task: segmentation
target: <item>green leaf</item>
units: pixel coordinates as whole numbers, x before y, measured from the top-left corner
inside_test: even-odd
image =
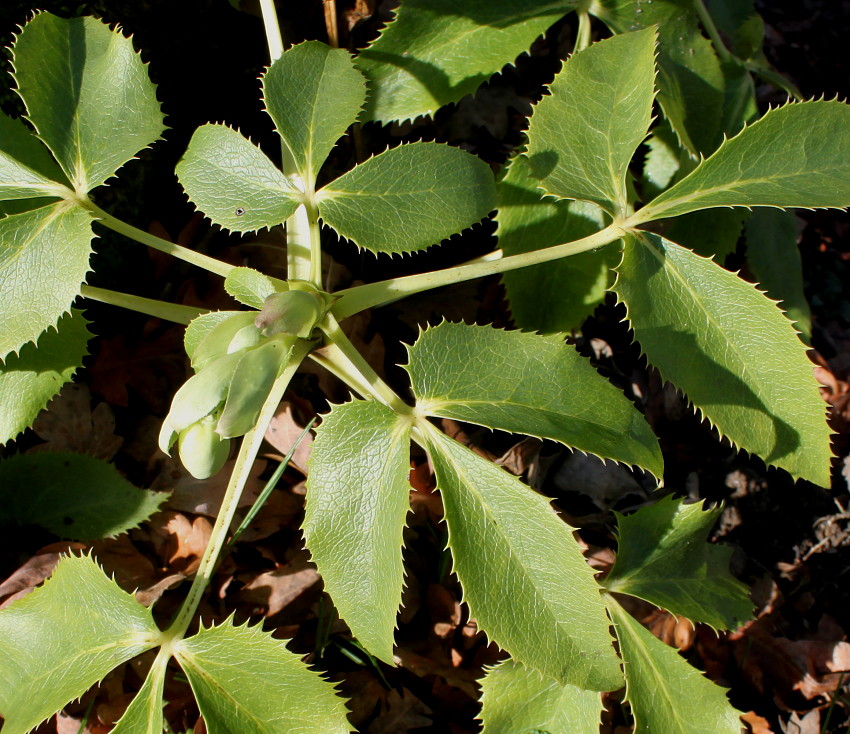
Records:
[[[409,459],[410,422],[378,402],[354,401],[334,408],[319,427],[312,449],[303,529],[306,543],[336,607],[356,638],[373,654],[393,666],[393,635],[401,599],[403,579],[402,550],[402,532],[409,507]]]
[[[154,667],[148,674],[141,688],[113,729],[109,734],[162,734],[164,728],[163,699],[165,676],[165,671],[160,672]]]
[[[471,422],[488,427],[552,439],[579,450],[640,467],[658,476],[662,475],[662,460],[657,440],[643,417],[623,394],[594,370],[590,364],[557,336],[548,337],[516,331],[504,331],[490,327],[445,322],[421,333],[415,344],[408,348],[410,360],[407,366],[419,410],[426,414]]]
[[[175,655],[187,676],[210,734],[231,734],[236,730],[241,734],[346,734],[350,732],[343,700],[337,696],[334,687],[312,671],[280,641],[263,632],[259,627],[234,626],[231,618],[219,626],[201,629],[197,635],[180,641],[175,647]]]
[[[708,39],[703,36],[698,24],[692,0],[655,0],[651,3],[644,0],[594,0],[588,10],[605,23],[616,33],[625,33],[655,25],[658,29],[658,100],[666,117],[684,146],[694,156],[711,153],[721,141],[724,80],[719,61]]]
[[[305,181],[314,182],[319,170],[337,141],[357,118],[366,96],[365,81],[361,73],[355,68],[349,53],[342,49],[333,49],[317,41],[308,41],[291,48],[272,64],[262,78],[263,95],[267,110],[284,142],[292,154],[301,176]]]
[[[628,516],[618,514],[619,540],[616,562],[603,584],[608,591],[630,594],[694,621],[708,624],[717,629],[733,629],[752,618],[753,603],[749,599],[747,587],[730,574],[729,565],[733,551],[731,547],[709,544],[708,536],[721,510],[704,510],[701,504],[686,504],[669,496]]]
[[[88,456],[64,452],[18,455],[0,462],[0,520],[10,520],[20,525],[34,524],[45,528],[59,537],[81,540],[90,540],[118,535],[140,524],[158,510],[167,494],[138,489],[121,476],[114,466]]]
[[[52,205],[0,219],[0,359],[4,359],[11,352],[16,352],[24,345],[37,340],[42,332],[56,326],[60,318],[68,312],[88,272],[92,238],[91,219],[86,211],[62,201]]]
[[[825,419],[825,410],[811,364],[793,328],[779,309],[753,286],[714,263],[654,234],[642,232],[628,237],[614,290],[628,308],[628,316],[636,337],[651,364],[658,368],[663,378],[683,390],[694,405],[730,442],[797,476],[828,487],[831,461],[830,432]]]
[[[489,670],[481,682],[483,704],[480,718],[483,723],[483,734],[530,734],[535,731],[550,734],[598,734],[602,709],[601,697],[599,693],[568,685],[561,685],[552,679],[546,677],[509,659]]]
[[[573,55],[564,65],[550,87],[551,96],[544,97],[535,108],[528,131],[528,156],[532,175],[547,193],[563,198],[591,201],[615,216],[624,214],[628,206],[626,177],[632,157],[647,133],[651,119],[654,91],[656,31],[652,28],[603,40]]]
[[[850,106],[839,101],[813,101],[787,105],[771,110],[760,119],[726,142],[691,173],[638,212],[640,223],[707,208],[768,206],[782,208],[843,208],[850,205]]]
[[[543,333],[568,332],[579,327],[603,298],[613,279],[611,270],[619,261],[619,247],[613,246],[580,254],[538,266],[527,267],[505,273],[503,277],[514,322],[522,329]],[[500,247],[506,255],[518,254],[583,238],[605,227],[602,210],[590,203],[542,198],[536,182],[529,174],[527,159],[520,155],[512,160],[506,176],[498,185],[497,233]]]
[[[0,713],[5,719],[3,734],[24,734],[86,691],[118,665],[161,643],[161,633],[154,622],[150,611],[110,580],[90,556],[64,558],[44,585],[0,611]]]
[[[87,322],[78,310],[73,311],[61,317],[55,330],[50,328],[38,338],[37,344],[28,344],[22,347],[18,355],[10,354],[0,365],[0,404],[4,407],[0,413],[0,445],[14,438],[32,424],[38,414],[82,365],[83,358],[87,353],[87,342],[91,335],[87,329]]]
[[[738,712],[729,704],[725,690],[716,685],[687,663],[677,652],[650,633],[615,601],[610,599],[609,610],[614,620],[627,682],[626,694],[635,720],[635,734],[693,734],[697,732],[709,732],[713,734],[740,734],[742,727]]]
[[[243,346],[253,346],[259,341],[260,333],[253,323],[257,316],[257,311],[221,311],[201,315],[192,321],[188,327],[184,336],[184,345],[196,372],[202,371],[206,366],[223,357],[237,351]],[[246,344],[244,338],[247,330],[249,337]],[[251,328],[255,332],[254,337],[250,337]]]
[[[619,662],[611,643],[608,620],[592,570],[586,563],[570,528],[552,509],[548,500],[521,483],[518,479],[441,433],[429,424],[424,424],[424,437],[443,501],[455,571],[463,588],[464,598],[481,629],[516,660],[562,683],[598,691],[613,690],[623,685]]]
[[[731,52],[740,59],[747,59],[761,55],[761,49],[764,38],[764,23],[760,15],[756,13],[752,0],[708,0],[706,4],[713,20],[718,29],[731,43]]]
[[[335,180],[318,193],[319,212],[325,223],[359,246],[376,253],[406,253],[424,249],[470,226],[485,217],[495,207],[495,184],[489,166],[475,156],[457,148],[436,143],[418,142],[390,149],[366,161]]]
[[[141,150],[158,139],[164,130],[162,113],[146,68],[129,40],[100,21],[90,17],[65,19],[44,12],[36,15],[24,27],[13,45],[14,76],[28,112],[28,118],[79,193],[85,193],[102,184]]]
[[[786,315],[795,325],[807,342],[811,339],[811,313],[804,292],[801,257],[797,242],[796,218],[793,213],[767,209],[756,209],[748,222],[746,229],[747,256],[750,269],[761,287],[765,288],[767,295],[780,301]]]
[[[270,278],[257,270],[247,267],[238,267],[231,270],[226,277],[224,285],[227,292],[233,297],[244,304],[257,309],[262,309],[266,298],[276,292],[274,285]]]
[[[669,229],[664,233],[666,238],[692,250],[705,257],[715,257],[720,264],[726,256],[735,251],[745,221],[750,214],[746,210],[734,209],[704,210],[683,215],[672,220]]]
[[[197,316],[188,326],[184,334],[184,347],[188,356],[193,359],[197,349],[206,337],[218,326],[232,317],[246,313],[238,311],[214,311]],[[226,353],[226,345],[222,349],[222,354]],[[240,324],[238,328],[242,328],[246,324]],[[193,360],[193,367],[197,368]]]
[[[405,0],[396,10],[396,18],[383,31],[380,37],[357,56],[357,64],[369,81],[370,93],[366,108],[366,119],[385,121],[411,119],[424,114],[431,114],[438,108],[476,90],[481,84],[527,49],[537,37],[577,4],[574,0],[534,0],[518,3],[507,0],[469,0],[459,3],[448,0]]]
[[[6,200],[48,196],[59,197],[61,189],[57,182],[64,181],[64,175],[41,142],[31,133],[21,120],[12,119],[0,112],[0,199]]]
[[[670,186],[672,182],[691,170],[696,165],[686,149],[681,146],[674,131],[667,120],[662,119],[653,129],[646,143],[648,151],[645,157],[641,183],[642,201],[649,201]]]
[[[746,125],[754,122],[759,116],[755,86],[752,76],[747,68],[735,61],[721,63],[725,81],[725,88],[723,120],[723,129],[726,136],[730,137],[738,134]]]
[[[214,223],[234,232],[251,232],[281,224],[293,214],[300,204],[301,194],[261,150],[235,130],[220,124],[208,124],[196,129],[186,152],[176,168],[176,173],[191,202]]]

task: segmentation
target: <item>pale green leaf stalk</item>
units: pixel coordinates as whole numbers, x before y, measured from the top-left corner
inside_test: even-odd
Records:
[[[354,401],[333,408],[320,425],[311,451],[303,532],[307,546],[340,615],[367,650],[388,664],[393,665],[393,638],[403,585],[402,532],[409,507],[410,436],[411,420],[376,401]]]
[[[708,535],[721,510],[704,510],[701,504],[685,505],[682,501],[667,497],[628,516],[618,515],[618,551],[615,565],[602,584],[608,591],[630,594],[694,621],[708,624],[717,629],[734,629],[752,618],[753,604],[749,599],[747,587],[730,574],[729,567],[732,551],[731,547],[708,544]]]
[[[4,716],[3,734],[25,734],[99,681],[116,666],[161,643],[162,635],[148,610],[106,576],[91,556],[70,556],[60,561],[51,578],[40,588],[0,612],[0,715]]]
[[[543,98],[536,107],[529,127],[527,153],[531,173],[545,193],[558,197],[592,202],[603,208],[615,219],[626,217],[629,205],[626,179],[631,158],[649,130],[654,96],[656,31],[648,29],[604,40],[574,54],[564,65],[550,87],[551,95]]]
[[[471,422],[488,427],[551,439],[588,453],[640,467],[660,478],[664,471],[657,440],[643,417],[626,398],[558,336],[547,337],[515,331],[503,331],[491,327],[445,322],[438,326],[425,330],[408,350],[410,359],[406,369],[410,375],[418,410],[421,414]]]
[[[83,358],[87,355],[87,343],[91,335],[87,328],[88,323],[79,311],[73,310],[60,318],[55,330],[50,329],[41,334],[36,344],[28,344],[22,347],[17,355],[9,354],[0,363],[0,405],[4,406],[0,414],[0,445],[15,438],[30,425],[49,402],[73,376],[82,365]]]
[[[766,463],[786,469],[794,478],[803,478],[821,486],[828,486],[831,459],[830,432],[812,366],[794,329],[778,308],[753,286],[714,263],[654,234],[639,232],[628,237],[614,290],[627,307],[629,320],[641,348],[665,380],[679,388],[720,433],[733,444],[762,458]]]
[[[164,727],[163,700],[165,677],[169,655],[159,654],[155,660],[141,688],[113,729],[110,734],[162,734]]]
[[[489,638],[512,655],[515,660],[563,683],[594,691],[614,690],[622,686],[622,675],[609,632],[609,623],[592,570],[586,563],[570,527],[554,512],[547,499],[537,494],[512,475],[441,433],[424,420],[419,424],[421,437],[432,461],[443,503],[454,567],[472,615]]]
[[[626,680],[626,697],[635,720],[635,734],[694,734],[699,731],[708,734],[740,734],[742,727],[738,712],[730,704],[723,689],[704,677],[701,672],[693,668],[673,649],[654,636],[609,596],[608,607],[613,619],[624,665]]]
[[[482,693],[481,697],[482,707],[479,717],[483,724],[483,734],[516,734],[520,732],[545,732],[549,734],[599,734],[602,706],[601,695],[597,692],[559,683],[509,659],[488,671],[481,683]]]

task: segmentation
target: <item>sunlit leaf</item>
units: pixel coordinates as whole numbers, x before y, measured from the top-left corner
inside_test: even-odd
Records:
[[[404,253],[424,249],[470,226],[485,217],[495,206],[495,183],[489,167],[478,158],[460,149],[441,144],[420,142],[393,148],[360,164],[319,191],[319,212],[325,223],[356,244],[373,252]]]
[[[312,447],[305,514],[303,529],[307,545],[336,607],[356,638],[372,653],[392,665],[393,635],[401,598],[403,578],[402,553],[402,532],[409,507],[410,422],[378,402],[353,401],[336,407],[323,419]]]
[[[0,112],[0,200],[25,199],[32,197],[58,196],[57,183],[64,181],[64,175],[45,147],[27,128],[22,121],[12,119]]]
[[[239,267],[231,270],[225,280],[225,288],[229,294],[244,304],[257,309],[261,309],[267,297],[275,292],[274,285],[269,277],[258,271],[248,267]]]

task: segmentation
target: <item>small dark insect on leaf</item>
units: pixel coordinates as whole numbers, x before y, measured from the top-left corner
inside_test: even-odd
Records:
[[[237,216],[241,216],[245,213],[245,209],[241,207],[237,207],[235,211],[235,215]]]

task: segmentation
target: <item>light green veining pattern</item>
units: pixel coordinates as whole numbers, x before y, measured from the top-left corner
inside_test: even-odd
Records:
[[[64,175],[45,147],[27,128],[21,120],[14,120],[0,112],[0,200],[21,199],[51,195],[55,196],[56,182],[64,181]]]

